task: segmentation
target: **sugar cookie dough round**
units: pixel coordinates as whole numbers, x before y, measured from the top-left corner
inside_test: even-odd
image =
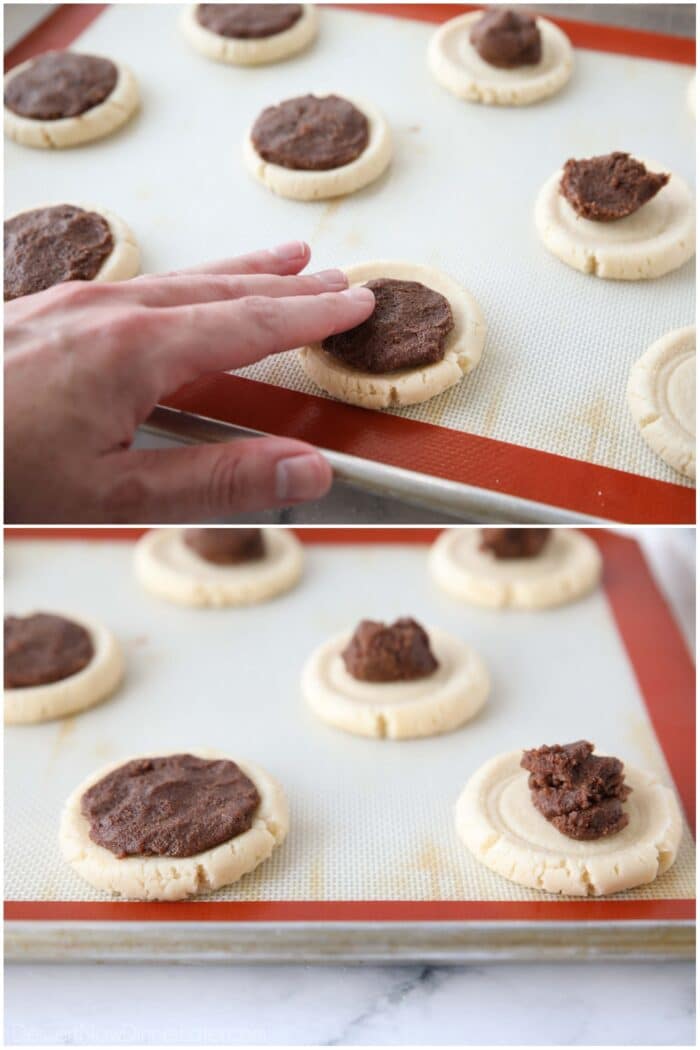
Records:
[[[579,841],[562,834],[536,809],[531,800],[527,772],[520,767],[522,750],[495,756],[472,776],[460,795],[456,808],[456,829],[460,838],[474,856],[491,870],[518,884],[547,892],[581,896],[598,896],[615,893],[649,883],[670,868],[676,858],[682,833],[682,818],[674,793],[652,774],[625,766],[625,783],[633,789],[624,806],[629,818],[628,826],[615,834],[590,841]]]
[[[166,529],[149,531],[136,543],[134,565],[137,578],[145,589],[158,596],[181,605],[217,607],[252,604],[265,601],[292,588],[299,580],[303,567],[303,551],[301,543],[289,529],[264,529],[265,555],[263,559],[232,565],[213,564],[200,557],[185,544],[183,529]]]
[[[541,34],[542,56],[539,64],[511,69],[498,68],[484,61],[470,42],[469,35],[473,26],[483,15],[483,10],[455,17],[438,28],[431,39],[428,50],[428,65],[432,74],[439,84],[461,99],[495,105],[518,106],[533,103],[552,95],[561,89],[569,79],[573,68],[573,52],[568,38],[558,27],[545,18],[537,17],[536,22]]]
[[[695,400],[696,378],[696,326],[689,326],[668,333],[654,343],[632,367],[627,388],[628,405],[645,441],[666,463],[683,475],[694,480],[696,472],[695,459],[696,413]]]
[[[533,558],[497,559],[491,554],[480,550],[481,535],[478,527],[445,530],[433,544],[429,556],[429,570],[434,581],[443,589],[457,599],[476,605],[493,608],[541,609],[563,604],[581,597],[595,587],[601,575],[602,559],[596,544],[583,533],[574,529],[554,529],[541,553]]]
[[[6,293],[9,285],[8,270],[11,243],[8,234],[8,224],[19,216],[54,208],[66,207],[95,213],[102,218],[109,228],[112,239],[112,249],[102,263],[92,280],[100,282],[108,282],[126,280],[136,276],[140,270],[140,250],[133,232],[123,220],[104,207],[83,203],[63,201],[59,203],[42,203],[15,213],[5,220],[5,290],[6,298],[14,298]],[[60,243],[56,242],[56,261],[60,261]],[[62,281],[45,283],[41,287],[50,287]]]
[[[318,30],[318,15],[314,5],[303,4],[301,17],[287,29],[269,36],[250,39],[226,37],[212,31],[200,23],[197,18],[198,4],[187,6],[181,17],[181,28],[186,38],[199,53],[210,59],[227,64],[246,66],[269,64],[283,60],[305,49],[316,37]]]
[[[369,138],[367,146],[357,158],[346,164],[326,170],[296,170],[266,161],[257,153],[251,135],[252,127],[246,135],[243,145],[244,162],[253,176],[274,193],[284,197],[303,201],[327,199],[352,193],[364,187],[379,177],[389,164],[393,150],[391,134],[388,123],[375,106],[363,100],[344,94],[340,96],[364,114],[369,126]],[[327,98],[333,92],[316,93],[316,98]]]
[[[303,698],[321,720],[349,733],[379,738],[402,739],[437,735],[454,730],[475,716],[484,704],[490,689],[490,676],[482,660],[466,643],[436,628],[428,628],[431,650],[438,662],[438,668],[429,676],[417,680],[379,683],[356,680],[346,669],[341,654],[353,632],[344,632],[321,645],[309,658],[303,670],[301,685]]]
[[[612,222],[593,221],[580,217],[559,191],[559,185],[563,172],[559,170],[548,179],[540,191],[535,204],[535,225],[539,236],[548,250],[563,262],[581,272],[608,279],[635,280],[659,277],[681,266],[695,254],[695,207],[689,186],[674,173],[667,185],[634,213]],[[664,167],[644,162],[651,171],[664,171]]]
[[[124,674],[124,659],[120,645],[112,633],[103,625],[79,616],[53,613],[80,625],[90,636],[94,650],[93,659],[81,670],[65,678],[46,684],[16,688],[4,688],[4,724],[28,724],[61,718],[96,705],[110,695],[120,683]],[[33,610],[22,615],[34,615]]]
[[[72,147],[102,138],[112,133],[129,120],[139,107],[140,99],[138,84],[131,70],[122,63],[108,59],[117,69],[117,79],[113,90],[103,101],[77,115],[47,120],[22,116],[4,105],[4,129],[7,136],[21,145],[40,148],[57,149]],[[35,63],[36,59],[30,59],[11,70],[4,78],[5,91],[13,78],[27,70]],[[107,58],[107,56],[88,56],[98,58]]]
[[[230,759],[254,782],[261,799],[250,829],[213,848],[188,857],[128,856],[120,859],[109,850],[93,842],[89,834],[89,823],[80,809],[82,795],[95,783],[130,759],[112,763],[90,776],[79,785],[66,801],[61,817],[59,839],[63,857],[83,879],[99,890],[121,897],[143,900],[178,900],[229,885],[254,869],[271,855],[274,849],[284,841],[289,827],[288,804],[283,790],[273,777],[257,765],[236,759],[217,751],[196,749],[187,753],[203,759]],[[138,757],[155,757],[173,752],[160,752]]]
[[[453,315],[454,327],[447,337],[444,358],[433,364],[381,374],[365,372],[351,367],[338,358],[324,351],[320,343],[312,344],[301,349],[299,355],[301,366],[312,381],[325,392],[342,401],[368,408],[382,408],[420,403],[437,395],[457,383],[478,365],[485,344],[486,328],[481,308],[473,296],[453,279],[433,268],[401,261],[373,261],[343,268],[350,285],[361,285],[377,277],[418,282],[442,294],[448,301]]]

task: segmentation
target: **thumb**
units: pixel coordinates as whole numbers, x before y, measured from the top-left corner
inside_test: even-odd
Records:
[[[102,508],[106,521],[142,523],[174,523],[206,521],[242,512],[283,507],[318,498],[325,494],[332,482],[332,471],[326,460],[311,446],[300,441],[271,437],[238,440],[228,443],[202,445],[172,450],[136,450],[111,454],[103,462],[112,468],[105,482]]]

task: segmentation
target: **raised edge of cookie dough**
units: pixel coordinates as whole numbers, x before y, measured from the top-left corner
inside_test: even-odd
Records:
[[[285,839],[289,825],[288,803],[282,788],[272,776],[260,767],[213,750],[191,749],[187,753],[203,759],[230,759],[255,784],[261,799],[250,829],[219,845],[189,857],[130,856],[119,858],[90,838],[88,821],[81,812],[81,799],[86,790],[111,772],[136,757],[161,757],[174,752],[153,752],[143,756],[132,756],[104,767],[83,781],[71,794],[65,804],[61,817],[59,839],[63,857],[83,879],[101,891],[121,897],[143,900],[179,900],[233,883],[265,861]]]
[[[97,622],[71,614],[53,613],[79,625],[87,631],[93,644],[94,652],[90,661],[83,669],[63,679],[40,685],[4,689],[4,720],[6,724],[30,724],[64,717],[96,705],[111,695],[120,683],[124,674],[124,660],[121,647],[112,632]],[[34,615],[32,610],[22,615]]]
[[[288,529],[263,529],[265,558],[233,565],[217,565],[203,559],[185,545],[183,529],[151,530],[136,543],[134,555],[134,568],[138,580],[147,591],[167,600],[186,606],[213,606],[246,605],[265,601],[292,588],[299,581],[303,568],[303,551],[301,543]]]
[[[561,261],[579,271],[606,279],[633,280],[656,278],[680,267],[695,254],[695,207],[690,189],[683,179],[674,173],[664,188],[632,214],[612,222],[594,221],[580,217],[559,190],[564,171],[563,167],[546,180],[536,199],[534,214],[536,230],[545,247]],[[646,167],[653,171],[664,171],[663,166],[644,161]]]
[[[649,883],[669,869],[676,858],[682,834],[682,816],[674,793],[653,774],[624,765],[625,780],[632,793],[624,804],[629,821],[621,831],[597,839],[583,841],[570,838],[555,827],[535,808],[531,799],[527,772],[521,767],[522,751],[514,751],[493,757],[472,775],[458,799],[455,814],[456,833],[475,858],[488,868],[512,882],[549,893],[579,896],[600,896],[619,892]]]
[[[387,121],[374,105],[346,94],[339,95],[364,114],[369,126],[369,141],[362,153],[353,161],[335,168],[317,171],[290,169],[264,160],[256,150],[251,136],[252,126],[246,134],[243,144],[243,155],[246,166],[253,176],[274,193],[287,198],[305,201],[325,199],[352,193],[361,189],[379,177],[390,163],[393,150],[391,133]],[[314,93],[319,98],[326,98],[334,92]]]
[[[567,36],[553,23],[539,15],[536,20],[541,35],[542,55],[539,64],[507,69],[495,67],[484,61],[469,40],[469,31],[483,17],[483,11],[457,16],[439,27],[432,36],[428,50],[428,63],[431,73],[440,85],[463,100],[494,105],[519,106],[535,103],[558,92],[570,78],[573,67],[573,52]]]
[[[441,393],[461,380],[479,364],[485,342],[486,326],[480,306],[469,292],[450,277],[435,269],[417,264],[400,261],[374,261],[344,267],[350,286],[361,285],[374,278],[392,278],[397,280],[416,281],[440,293],[448,300],[455,326],[447,336],[443,359],[433,364],[382,374],[361,371],[351,367],[338,358],[324,351],[320,343],[308,345],[300,350],[299,357],[302,368],[311,380],[325,392],[342,401],[368,408],[382,408],[420,403]]]
[[[488,608],[541,609],[557,606],[578,599],[592,590],[601,578],[602,559],[596,543],[577,529],[552,529],[546,545],[536,557],[499,560],[480,549],[482,530],[477,528],[445,530],[432,545],[429,555],[429,568],[432,578],[442,589],[459,600]]]
[[[54,120],[37,120],[21,116],[4,106],[4,128],[6,136],[24,146],[49,149],[58,149],[76,146],[105,137],[127,122],[140,106],[140,96],[137,80],[129,68],[122,63],[109,59],[117,67],[118,77],[114,89],[104,101],[78,115]],[[30,59],[11,70],[3,79],[6,88],[10,80],[31,66],[35,60]]]
[[[19,211],[7,217],[5,223],[19,216],[35,211],[66,205],[98,214],[108,225],[113,241],[112,250],[103,262],[92,281],[105,282],[126,280],[139,275],[141,259],[140,252],[135,236],[127,224],[112,212],[100,206],[72,201],[49,202],[44,202]],[[7,254],[4,262],[7,267]]]
[[[407,681],[375,682],[358,680],[348,673],[341,655],[352,638],[352,632],[344,632],[327,641],[313,652],[304,666],[301,683],[302,696],[315,715],[334,727],[356,735],[397,740],[442,734],[456,729],[475,716],[485,703],[490,689],[490,677],[482,658],[469,646],[438,628],[427,628],[430,645],[438,664],[437,670],[426,676]]]
[[[643,438],[656,454],[675,470],[694,481],[696,474],[696,411],[695,404],[696,382],[696,331],[694,325],[669,332],[653,343],[631,368],[627,390],[628,406]]]
[[[196,16],[197,4],[186,6],[182,14],[180,24],[185,37],[200,54],[215,61],[233,65],[250,66],[275,63],[300,52],[313,42],[318,32],[318,14],[314,4],[304,4],[301,18],[288,29],[267,37],[255,39],[245,39],[227,38],[213,32],[200,24]]]

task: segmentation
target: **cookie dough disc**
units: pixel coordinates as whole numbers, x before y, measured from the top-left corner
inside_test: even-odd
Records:
[[[190,5],[182,12],[181,27],[187,39],[198,52],[208,58],[223,63],[243,66],[269,64],[285,59],[303,50],[315,39],[318,29],[318,15],[314,5],[304,4],[301,17],[288,29],[268,37],[250,39],[228,38],[213,32],[198,22],[196,14],[198,5]]]
[[[482,660],[469,646],[440,630],[431,627],[428,631],[431,648],[439,665],[434,674],[411,681],[377,683],[356,680],[347,671],[341,655],[351,636],[351,632],[334,637],[316,650],[306,663],[302,675],[302,695],[319,719],[347,732],[364,736],[403,739],[436,735],[454,730],[472,718],[484,704],[490,689],[490,677]]]
[[[350,194],[362,188],[379,177],[389,164],[393,149],[390,129],[385,119],[377,109],[369,103],[344,94],[344,98],[364,114],[369,124],[369,141],[361,155],[351,162],[332,169],[315,171],[290,169],[264,160],[255,149],[250,130],[246,135],[243,145],[244,161],[250,172],[271,191],[283,197],[304,201],[325,199]],[[318,98],[327,98],[330,93],[315,93]]]
[[[459,798],[456,809],[456,827],[458,835],[473,855],[487,867],[515,883],[548,892],[580,896],[599,896],[618,892],[649,883],[670,868],[676,858],[682,833],[682,818],[674,793],[651,774],[625,766],[625,781],[633,790],[624,807],[629,816],[629,824],[616,834],[589,841],[574,840],[560,833],[532,804],[526,771],[520,767],[522,750],[497,756],[489,761],[471,777]]]
[[[121,682],[124,672],[124,661],[121,647],[111,632],[103,625],[70,614],[67,618],[80,625],[89,633],[94,649],[93,658],[83,669],[68,677],[48,684],[18,688],[5,688],[4,693],[4,724],[35,723],[64,717],[95,705],[109,696]]]
[[[102,102],[79,115],[51,120],[33,119],[21,116],[4,105],[4,129],[7,136],[21,145],[40,148],[58,149],[76,146],[105,137],[127,122],[140,106],[140,98],[138,84],[131,70],[123,64],[110,59],[117,68],[117,82],[111,94]],[[34,58],[12,69],[4,78],[5,89],[11,79],[31,66]]]
[[[445,530],[435,542],[429,554],[429,570],[436,583],[455,598],[477,605],[494,608],[538,609],[556,606],[577,599],[591,590],[599,581],[602,565],[601,556],[595,543],[577,529],[554,529],[542,553],[533,558],[507,559],[500,560],[479,549],[481,540],[479,528]]]
[[[99,890],[122,897],[143,900],[177,900],[216,889],[236,881],[262,863],[285,839],[289,825],[288,804],[282,788],[269,774],[256,765],[235,759],[236,764],[256,785],[261,801],[249,830],[213,848],[188,857],[131,856],[120,859],[109,850],[93,842],[89,835],[89,822],[81,813],[81,798],[87,789],[129,758],[109,765],[86,779],[68,798],[61,817],[59,839],[63,856],[81,877]],[[228,755],[215,751],[190,749],[189,753],[204,759],[231,759]]]
[[[695,458],[696,414],[695,401],[696,379],[696,336],[695,325],[669,332],[653,344],[632,367],[627,388],[627,396],[630,410],[646,442],[663,460],[680,473],[694,480],[696,473]]]
[[[200,557],[184,543],[183,529],[163,529],[149,532],[137,542],[135,552],[135,570],[138,580],[149,592],[178,604],[193,606],[216,606],[247,605],[267,600],[292,588],[299,580],[303,567],[302,545],[288,529],[263,529],[266,553],[265,558],[232,565],[213,564]]]
[[[513,69],[498,68],[484,61],[470,42],[470,32],[474,24],[482,18],[483,10],[453,18],[441,26],[433,35],[428,48],[428,66],[438,83],[461,99],[495,105],[516,106],[534,103],[559,91],[569,79],[573,66],[573,54],[570,42],[564,33],[550,21],[541,17],[536,18],[542,44],[542,59],[537,65],[528,65]]]
[[[62,201],[51,203],[42,203],[13,214],[5,220],[7,222],[19,215],[37,210],[54,207],[58,204],[65,204],[90,212],[94,212],[101,216],[109,227],[113,242],[112,250],[100,267],[93,280],[100,282],[109,282],[129,279],[139,274],[141,260],[139,247],[132,231],[124,221],[106,208],[84,203]],[[8,255],[6,239],[5,272],[7,276]]]
[[[695,210],[690,188],[674,173],[666,186],[654,197],[633,214],[612,222],[591,221],[580,217],[558,190],[562,173],[561,169],[550,177],[539,192],[535,207],[535,223],[537,231],[546,248],[564,263],[582,272],[610,279],[635,280],[659,277],[679,267],[695,254]],[[644,162],[650,171],[663,171],[664,167]]]
[[[381,277],[419,282],[443,295],[448,301],[453,315],[454,327],[447,337],[444,359],[434,364],[383,374],[365,372],[352,368],[336,357],[323,350],[320,342],[300,349],[300,362],[308,377],[325,392],[345,402],[369,408],[382,408],[420,403],[437,395],[457,383],[479,363],[485,342],[486,328],[481,308],[472,295],[451,278],[437,270],[417,264],[392,261],[377,261],[346,267],[344,271],[351,285],[361,285],[372,279]]]

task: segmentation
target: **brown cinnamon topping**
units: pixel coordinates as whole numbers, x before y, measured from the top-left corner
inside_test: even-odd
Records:
[[[512,69],[540,63],[542,54],[541,35],[534,17],[528,13],[506,8],[494,8],[487,11],[472,28],[470,35],[470,41],[482,59],[491,65],[499,68]]]
[[[200,25],[214,33],[223,37],[237,39],[263,39],[288,30],[299,21],[303,12],[302,4],[226,4],[212,3],[197,5],[196,18]]]
[[[443,295],[418,282],[383,278],[367,281],[375,297],[375,309],[368,319],[356,327],[326,338],[322,344],[323,349],[337,357],[352,368],[373,373],[384,373],[431,364],[444,359],[447,337],[454,327],[452,312],[448,301]]]
[[[216,564],[238,564],[262,559],[265,555],[265,546],[262,530],[258,528],[193,528],[185,530],[184,541],[187,546],[206,561]]]
[[[550,538],[551,529],[545,528],[486,528],[481,530],[480,550],[491,553],[498,560],[533,558],[540,554]]]
[[[118,77],[117,67],[110,60],[95,56],[64,51],[55,51],[43,54],[32,60],[26,69],[9,78],[4,95],[5,106],[18,115],[29,119],[49,121],[78,116],[103,102],[114,90]]]
[[[311,94],[287,100],[263,110],[253,126],[251,137],[256,152],[265,160],[289,169],[319,171],[334,169],[350,163],[358,158],[367,147],[369,140],[369,126],[366,116],[349,101],[333,94],[319,99]]]
[[[438,663],[431,650],[429,638],[425,630],[412,618],[400,618],[390,625],[368,620],[361,621],[342,655],[347,671],[355,678],[362,681],[381,682],[407,681],[426,677],[436,670]]]
[[[260,801],[256,785],[230,760],[205,760],[189,754],[176,754],[167,756],[131,760],[109,773],[86,791],[81,800],[81,812],[90,824],[90,839],[120,857],[139,856],[189,857],[219,845],[249,830]]]
[[[89,664],[94,656],[94,647],[90,635],[81,625],[59,616],[43,613],[37,613],[24,617],[6,616],[4,624],[4,684],[6,689],[12,689],[43,685],[59,681],[76,674]]]
[[[582,740],[568,745],[545,746],[524,752],[520,765],[530,773],[528,780],[533,804],[561,833],[577,840],[593,840],[619,832],[628,824],[629,818],[622,805],[633,789],[624,784],[624,765],[618,758],[593,755],[594,744]]]
[[[669,182],[670,174],[649,172],[644,164],[631,157],[629,153],[615,152],[610,154],[580,160],[570,159],[566,161],[560,183],[560,191],[578,215],[591,221],[610,222],[631,215],[656,195]]]

